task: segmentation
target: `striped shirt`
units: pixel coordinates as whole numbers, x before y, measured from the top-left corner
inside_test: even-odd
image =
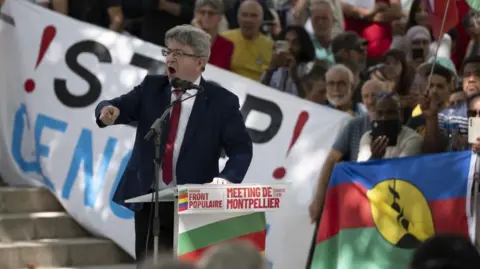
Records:
[[[456,106],[447,108],[439,112],[438,117],[438,121],[440,129],[442,133],[447,135],[451,133],[451,132],[455,132],[461,135],[468,135],[468,127],[467,102],[462,102]]]

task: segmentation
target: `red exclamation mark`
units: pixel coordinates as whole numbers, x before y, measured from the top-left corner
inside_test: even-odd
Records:
[[[286,155],[288,158],[288,155],[291,149],[298,139],[307,121],[308,121],[309,115],[307,111],[302,111],[299,115],[293,132],[293,136]],[[276,180],[280,180],[284,178],[286,174],[286,170],[285,167],[279,167],[274,170],[273,175],[273,176]]]
[[[54,38],[56,34],[56,28],[52,25],[46,26],[43,32],[39,51],[35,68],[36,69],[42,61],[45,54]],[[27,79],[24,84],[24,88],[27,93],[30,93],[34,91],[35,87],[35,81],[32,79]]]

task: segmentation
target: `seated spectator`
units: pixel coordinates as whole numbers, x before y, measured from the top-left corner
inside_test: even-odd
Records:
[[[238,19],[238,15],[241,4],[247,0],[228,0],[230,6],[229,7],[226,11],[226,17],[229,27],[229,29],[235,29],[240,27],[240,23]],[[266,21],[269,22],[273,21],[274,19],[267,4],[268,1],[264,0],[255,0],[261,5],[262,13],[262,23]]]
[[[476,55],[480,56],[480,12],[478,11],[471,10],[463,20],[463,24],[466,31],[470,39],[466,52],[466,57],[474,56]]]
[[[69,0],[68,11],[69,16],[76,19],[115,31],[121,31],[124,29],[122,27],[124,18],[122,10],[122,5],[121,0],[108,0],[96,1],[74,0]]]
[[[425,153],[432,153],[439,150],[432,149],[431,146],[437,147],[438,143],[438,137],[434,139],[431,135],[431,132],[441,132],[445,134],[447,120],[446,116],[447,112],[443,110],[447,108],[449,98],[453,88],[453,82],[455,74],[448,69],[439,64],[436,64],[430,79],[430,87],[427,91],[427,100],[420,100],[420,103],[427,109],[424,111],[411,118],[407,125],[425,138],[424,145],[425,149]],[[431,104],[427,104],[427,102],[432,102]],[[428,135],[424,135],[427,131]],[[427,127],[430,130],[426,130]]]
[[[333,12],[333,23],[331,35],[331,38],[335,38],[340,33],[344,32],[345,25],[344,21],[344,17],[341,4],[341,0],[315,0],[318,1],[322,1],[326,2],[330,4]],[[312,19],[311,17],[307,19],[305,23],[299,22],[299,24],[304,25],[305,28],[309,34],[313,34],[314,32],[312,23]],[[307,10],[305,9],[305,11],[309,11]]]
[[[391,92],[397,93],[398,95],[403,96],[407,95],[412,82],[413,73],[411,69],[409,69],[406,60],[406,56],[404,52],[400,50],[396,49],[392,49],[387,52],[384,56],[382,63],[380,64],[380,68],[373,73],[373,77],[384,82]]]
[[[374,111],[377,94],[384,92],[386,88],[384,84],[375,80],[370,80],[365,82],[361,89],[364,104],[369,114],[354,118],[348,122],[346,126],[344,127],[335,141],[332,148],[327,156],[318,181],[316,193],[309,207],[309,212],[312,223],[320,217],[320,213],[323,205],[329,180],[335,164],[336,164],[342,161],[356,161],[358,156],[360,140],[363,134],[371,129],[371,115]]]
[[[361,102],[361,88],[363,81],[369,79],[362,76],[365,70],[367,65],[367,57],[366,48],[368,41],[362,38],[356,33],[351,31],[347,31],[338,35],[332,40],[331,45],[332,53],[334,54],[335,62],[339,64],[343,64],[349,68],[353,72],[355,79],[355,88],[353,100],[356,102]]]
[[[254,80],[258,81],[263,72],[266,71],[271,62],[273,47],[273,41],[269,38],[260,33],[260,28],[263,18],[262,7],[257,1],[251,0],[245,0],[240,6],[238,13],[238,21],[240,25],[239,29],[230,30],[226,32],[222,33],[223,36],[233,42],[235,48],[232,60],[231,70],[236,73]]]
[[[410,67],[415,70],[422,64],[427,61],[430,51],[431,35],[427,28],[420,26],[414,26],[408,30],[404,38],[404,47],[407,57],[407,61]]]
[[[469,238],[459,235],[436,235],[433,237],[428,239],[424,242],[414,251],[409,269],[473,269],[478,268],[478,264],[480,264],[480,256],[478,251],[474,245],[470,242]]]
[[[352,99],[355,87],[355,78],[351,70],[343,64],[338,64],[333,66],[327,71],[326,76],[326,93],[328,102],[328,106],[336,109],[342,111],[346,112],[354,116],[358,116],[364,114],[365,112],[362,105],[353,101]]]
[[[393,93],[388,93],[378,99],[375,106],[374,113],[372,113],[372,124],[384,125],[380,128],[395,128],[396,137],[396,141],[390,141],[386,134],[375,137],[372,136],[372,131],[368,131],[362,135],[360,142],[359,151],[357,161],[364,161],[412,156],[422,154],[423,138],[413,130],[407,127],[402,124],[402,114],[399,100]]]
[[[332,7],[329,3],[321,0],[316,0],[311,2],[310,8],[311,18],[313,29],[312,41],[315,48],[316,58],[319,60],[327,60],[332,66],[335,62],[334,55],[332,52],[331,44],[332,36],[332,29],[334,20]]]
[[[147,41],[160,46],[165,46],[165,33],[172,28],[178,25],[190,24],[193,18],[194,7],[195,5],[195,0],[184,0],[180,1],[172,0],[142,0],[144,3],[144,22],[142,25],[141,35],[143,40]]]
[[[212,247],[212,248],[206,251],[199,263],[199,268],[202,269],[267,269],[267,264],[264,258],[254,246],[250,242],[244,241],[238,241],[236,242],[228,243],[221,245]]]
[[[428,9],[426,3],[422,0],[414,0],[409,10],[406,27],[407,31],[411,28],[417,26],[421,26],[425,27],[428,31],[430,34],[431,32],[431,25],[429,17]],[[433,39],[433,35],[431,33],[430,35],[430,39]]]
[[[332,40],[331,45],[331,49],[335,59],[335,63],[343,64],[350,68],[357,78],[363,70],[364,71],[367,65],[366,63],[367,57],[366,52],[366,48],[368,41],[362,38],[354,32],[348,31],[338,35]]]
[[[213,40],[211,50],[211,54],[209,59],[209,63],[221,68],[228,70],[231,68],[231,61],[234,50],[234,46],[232,42],[218,34],[218,27],[224,13],[224,7],[223,0],[197,0],[196,3],[194,17],[192,24],[210,34]]]
[[[374,78],[384,82],[386,84],[390,91],[396,93],[400,99],[401,107],[402,105],[404,123],[410,119],[413,108],[416,104],[415,96],[408,93],[413,79],[413,71],[408,66],[406,60],[406,56],[403,51],[396,49],[392,49],[385,54],[383,62],[371,75]]]
[[[472,96],[480,92],[480,56],[473,56],[466,59],[465,60],[461,70],[462,78],[462,84],[463,90],[468,96]]]
[[[327,105],[328,103],[326,96],[326,86],[325,75],[328,69],[326,66],[329,64],[325,62],[324,65],[320,64],[315,64],[312,69],[308,74],[301,78],[303,88],[306,93],[306,99],[312,102],[323,105]]]
[[[468,147],[467,141],[468,121],[468,103],[464,102],[443,110],[439,114],[439,104],[435,105],[435,101],[424,99],[422,106],[422,110],[424,110],[424,114],[428,114],[432,117],[425,117],[431,119],[424,124],[430,126],[425,129],[425,151],[429,153],[462,150]],[[468,98],[480,93],[480,56],[473,56],[465,60],[461,70],[462,78],[462,87],[463,91]],[[441,126],[434,124],[437,117],[446,119],[447,123],[444,133],[441,130]],[[429,110],[427,113],[425,109]]]
[[[457,77],[458,77],[455,66],[451,59],[451,54],[452,40],[449,35],[444,35],[441,42],[441,45],[436,56],[435,55],[431,55],[427,62],[420,65],[416,72],[426,80],[430,74],[432,69],[432,65],[434,60],[436,61],[435,65],[439,65],[450,72],[452,77],[451,81],[452,85],[449,86],[450,92],[452,92],[457,81]],[[417,116],[423,113],[420,106],[416,106],[412,112],[412,116]],[[437,44],[435,41],[430,47],[430,51],[434,51],[437,52]]]
[[[284,48],[276,48],[269,67],[267,71],[262,75],[261,82],[264,84],[284,92],[289,93],[303,98],[307,95],[300,82],[300,78],[307,74],[312,65],[315,58],[315,50],[309,36],[301,26],[290,26],[283,31],[279,37],[280,41],[288,41],[289,50],[285,50]]]

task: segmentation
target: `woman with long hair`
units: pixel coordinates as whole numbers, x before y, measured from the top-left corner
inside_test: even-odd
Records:
[[[260,80],[263,84],[272,87],[281,91],[295,95],[303,98],[307,95],[299,79],[309,72],[313,64],[315,57],[315,50],[309,35],[302,26],[288,26],[279,36],[271,63],[267,71],[262,76]]]

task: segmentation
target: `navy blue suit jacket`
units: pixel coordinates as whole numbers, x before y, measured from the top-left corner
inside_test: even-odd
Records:
[[[207,82],[202,79],[201,86],[205,89],[196,97],[187,126],[176,166],[176,174],[177,184],[202,184],[211,182],[214,177],[220,177],[235,183],[241,183],[249,167],[252,157],[252,142],[248,134],[241,114],[239,110],[239,101],[236,95],[221,87]],[[159,118],[171,101],[171,86],[167,76],[161,75],[147,75],[141,84],[137,86],[131,91],[117,98],[100,102],[95,110],[98,127],[106,127],[99,119],[101,109],[106,106],[111,105],[119,109],[120,113],[114,124],[129,124],[136,123],[136,135],[132,155],[116,190],[112,200],[118,204],[137,210],[141,208],[141,204],[125,204],[124,200],[149,193],[153,182],[156,177],[154,163],[155,149],[154,142],[143,140],[155,119]],[[224,170],[219,173],[219,159],[223,149],[229,158]],[[168,126],[163,132],[163,137],[162,141],[166,141]]]

